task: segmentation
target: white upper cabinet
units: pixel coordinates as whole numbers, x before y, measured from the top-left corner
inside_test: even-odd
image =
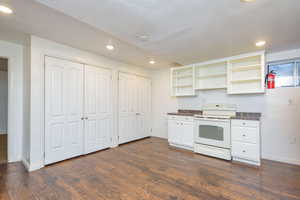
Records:
[[[187,66],[185,67],[171,68],[171,80],[172,96],[193,96],[195,95],[194,80],[195,73],[194,72],[194,67],[192,66]]]
[[[219,62],[207,64],[203,64],[195,65],[195,89],[203,90],[218,89],[222,89],[227,88],[227,82],[226,78],[227,74],[227,62],[225,61],[221,61],[223,62]]]
[[[228,65],[227,72],[228,84],[227,82],[228,94],[242,94],[261,93],[265,93],[264,83],[265,79],[265,59],[264,52],[257,52],[259,53],[250,54],[246,55],[238,56],[229,60]]]
[[[171,82],[172,96],[195,96],[195,90],[227,89],[227,94],[242,94],[265,93],[265,52],[263,51],[258,52],[246,54],[205,62],[183,67],[171,68]]]

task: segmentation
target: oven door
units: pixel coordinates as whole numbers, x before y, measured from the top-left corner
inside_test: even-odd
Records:
[[[208,145],[225,148],[231,148],[230,120],[222,119],[208,119],[202,118],[200,119],[195,119],[194,135],[194,139],[196,143],[198,143]]]

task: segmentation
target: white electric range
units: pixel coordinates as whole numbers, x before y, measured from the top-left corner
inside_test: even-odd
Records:
[[[236,116],[236,112],[237,108],[236,105],[230,104],[207,104],[202,107],[203,113],[202,115],[195,115],[194,122],[194,152],[215,157],[228,160],[231,160],[231,122],[230,118]]]

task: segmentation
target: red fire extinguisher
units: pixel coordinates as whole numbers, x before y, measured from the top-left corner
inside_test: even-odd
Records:
[[[268,90],[269,89],[274,89],[275,87],[275,83],[276,73],[272,70],[271,72],[266,75],[266,81]]]

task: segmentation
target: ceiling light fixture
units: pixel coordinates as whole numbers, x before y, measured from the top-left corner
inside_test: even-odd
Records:
[[[144,42],[148,41],[149,38],[148,35],[138,35],[136,36],[140,41]]]
[[[153,65],[153,64],[157,63],[153,60],[152,59],[149,63]]]
[[[266,41],[258,41],[257,43],[256,41],[256,46],[259,47],[264,46],[266,43]]]
[[[241,2],[246,3],[254,2],[256,0],[240,0]]]
[[[110,45],[108,45],[105,47],[109,50],[114,50],[114,46]]]
[[[0,5],[0,12],[4,13],[5,14],[12,14],[13,12],[14,11],[10,8],[6,6],[2,5]]]

